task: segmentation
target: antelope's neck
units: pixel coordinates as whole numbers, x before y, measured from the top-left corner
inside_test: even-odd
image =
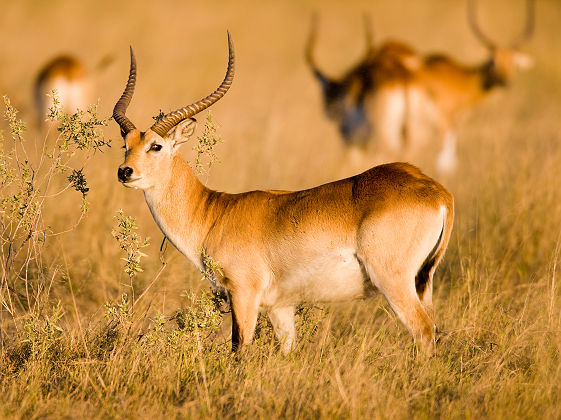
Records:
[[[201,251],[204,240],[212,223],[206,204],[212,191],[207,188],[198,180],[185,160],[179,156],[174,156],[171,173],[169,179],[158,186],[144,191],[145,198],[152,215],[159,227],[171,243],[200,269],[202,269],[201,258]]]
[[[503,86],[507,85],[507,80],[499,75],[495,67],[494,61],[491,59],[489,59],[479,67],[479,75],[481,79],[481,87],[484,92],[488,92],[496,87]]]

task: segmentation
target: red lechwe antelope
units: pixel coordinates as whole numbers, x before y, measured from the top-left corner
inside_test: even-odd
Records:
[[[52,99],[47,96],[55,89],[63,111],[69,113],[73,113],[80,109],[85,109],[89,105],[91,85],[90,77],[83,64],[74,57],[66,55],[61,55],[48,62],[41,70],[38,74],[34,89],[34,94],[39,125],[44,122],[47,111],[52,105]]]
[[[199,101],[170,113],[157,121],[146,131],[139,131],[125,115],[136,85],[136,62],[131,48],[131,63],[127,85],[113,112],[114,119],[120,126],[126,149],[124,163],[118,168],[118,178],[125,186],[141,189],[156,223],[174,246],[199,268],[203,269],[203,252],[222,266],[223,275],[215,280],[228,291],[232,308],[232,338],[233,350],[252,342],[259,309],[267,310],[275,332],[284,352],[289,351],[295,343],[294,306],[303,301],[336,301],[367,296],[376,289],[382,292],[395,312],[422,348],[431,350],[434,340],[434,323],[432,319],[432,277],[449,241],[454,217],[453,198],[442,186],[409,164],[395,163],[375,167],[359,175],[303,191],[255,191],[231,194],[210,190],[199,181],[178,151],[179,147],[193,131],[192,117],[220,99],[230,87],[234,72],[234,55],[232,43],[228,35],[229,59],[225,79],[213,93]]]
[[[366,147],[370,137],[380,140],[380,146],[390,152],[396,152],[401,148],[405,103],[404,84],[413,76],[410,67],[418,62],[415,51],[405,44],[398,41],[387,41],[378,48],[373,48],[369,19],[365,16],[366,49],[362,59],[339,78],[330,77],[320,69],[314,57],[314,52],[317,35],[317,17],[314,15],[305,53],[306,60],[321,87],[325,113],[329,119],[335,122],[342,137],[347,145]],[[414,60],[411,65],[410,60]]]
[[[470,26],[477,37],[489,50],[490,57],[479,65],[470,66],[461,64],[442,54],[427,55],[414,73],[415,77],[408,82],[408,110],[411,119],[409,129],[405,131],[414,137],[418,130],[418,124],[427,120],[435,122],[441,139],[442,145],[437,162],[437,168],[442,172],[448,172],[456,168],[456,127],[462,112],[473,107],[495,87],[507,86],[511,80],[515,69],[526,69],[532,65],[532,58],[518,51],[522,43],[532,36],[534,25],[534,0],[527,0],[526,25],[521,35],[508,47],[500,47],[484,34],[477,23],[475,12],[475,0],[468,0],[468,13]],[[409,142],[410,147],[418,144],[415,138],[411,138]]]

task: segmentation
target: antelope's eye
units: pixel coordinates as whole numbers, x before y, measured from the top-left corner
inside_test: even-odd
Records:
[[[162,149],[162,145],[158,144],[153,144],[150,148],[149,150],[151,151],[155,151],[157,152],[161,150]]]

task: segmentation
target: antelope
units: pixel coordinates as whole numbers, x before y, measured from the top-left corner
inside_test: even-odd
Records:
[[[62,55],[56,57],[45,65],[40,71],[35,83],[34,92],[35,102],[39,125],[42,125],[48,110],[53,104],[52,99],[47,96],[55,89],[61,104],[62,110],[68,113],[73,113],[80,109],[85,109],[89,103],[91,86],[90,78],[83,64],[77,58],[67,55]]]
[[[232,311],[232,350],[242,349],[252,341],[259,310],[267,310],[282,352],[288,353],[295,345],[295,306],[301,302],[329,302],[370,296],[378,288],[422,349],[432,351],[435,336],[432,303],[433,276],[449,242],[454,216],[453,197],[445,188],[407,163],[393,163],[375,167],[359,175],[302,191],[252,191],[234,194],[211,190],[200,182],[179,152],[180,145],[188,140],[194,129],[193,117],[222,98],[231,86],[234,75],[234,48],[228,32],[229,59],[225,78],[215,91],[201,100],[171,112],[160,118],[146,131],[140,131],[125,115],[135,89],[137,72],[136,59],[131,47],[129,76],[124,92],[114,107],[113,118],[119,124],[125,145],[125,159],[118,169],[118,179],[124,186],[142,190],[147,204],[156,223],[169,241],[201,271],[205,265],[203,254],[208,255],[222,267],[221,273],[214,273],[216,282],[228,292]]]
[[[424,113],[427,108],[432,108],[435,112],[432,117],[439,131],[442,145],[437,161],[437,167],[440,172],[450,172],[457,166],[456,148],[457,137],[456,133],[458,120],[462,112],[473,107],[496,87],[508,86],[516,69],[526,69],[532,66],[532,58],[518,51],[520,46],[531,37],[534,29],[534,0],[526,0],[526,21],[524,31],[507,47],[500,47],[484,34],[477,22],[475,7],[475,0],[468,0],[468,20],[472,31],[488,50],[489,58],[477,65],[464,65],[445,55],[439,54],[427,55],[415,73],[414,81],[409,81],[409,111],[414,119],[421,122],[431,118],[430,114]],[[408,132],[414,135],[417,130],[414,126]],[[415,95],[420,98],[420,102],[414,103]],[[412,146],[417,142],[411,141]]]
[[[313,51],[315,47],[317,35],[317,17],[313,15],[311,28],[305,51],[306,60],[321,87],[325,114],[328,118],[337,124],[339,132],[347,145],[365,148],[370,138],[375,137],[381,141],[381,146],[391,152],[397,152],[401,147],[404,111],[406,104],[404,91],[406,82],[413,76],[410,67],[416,66],[416,52],[409,46],[402,42],[391,40],[384,43],[377,49],[373,48],[369,19],[364,17],[366,48],[361,60],[338,78],[328,77],[317,65]]]

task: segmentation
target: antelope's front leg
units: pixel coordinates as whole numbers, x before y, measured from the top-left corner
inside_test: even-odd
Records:
[[[248,286],[240,287],[230,291],[230,297],[232,308],[232,350],[237,351],[251,343],[254,335],[259,309],[260,299],[261,293],[257,290],[253,289]]]
[[[292,305],[287,307],[275,308],[269,311],[269,315],[275,334],[280,344],[283,354],[287,354],[294,349],[296,337],[295,328],[295,309]]]

